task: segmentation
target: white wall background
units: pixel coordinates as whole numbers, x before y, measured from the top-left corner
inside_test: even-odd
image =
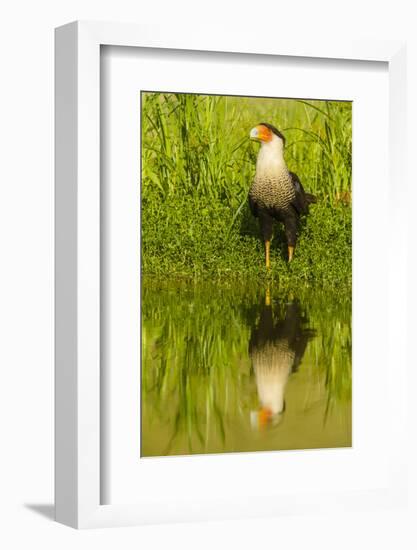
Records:
[[[371,513],[367,515],[323,516],[287,517],[272,520],[133,528],[83,532],[77,532],[52,522],[53,480],[53,28],[75,19],[106,20],[177,25],[180,32],[187,33],[187,26],[203,23],[212,25],[214,34],[220,20],[231,28],[244,25],[250,33],[281,32],[333,36],[392,38],[408,40],[409,61],[408,104],[409,200],[403,212],[411,217],[410,228],[415,234],[414,209],[416,179],[412,173],[417,147],[417,54],[416,21],[411,0],[352,0],[344,2],[333,0],[286,0],[238,1],[156,0],[152,2],[133,0],[36,0],[15,0],[0,7],[0,186],[0,369],[0,546],[5,549],[24,548],[115,548],[226,548],[283,547],[287,549],[310,548],[416,548],[417,537],[413,525],[417,510]],[[416,294],[411,282],[417,280],[416,264],[410,262],[410,342],[413,338],[413,310]],[[413,402],[413,390],[417,377],[410,367],[410,408],[415,419],[416,407]],[[416,478],[414,472],[412,504],[416,503]],[[415,442],[410,443],[410,452],[415,460]],[[411,238],[410,258],[416,254]],[[410,434],[417,433],[415,427],[410,424]]]

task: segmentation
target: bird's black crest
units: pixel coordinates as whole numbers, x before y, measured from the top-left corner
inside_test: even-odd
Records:
[[[286,141],[284,136],[277,128],[270,124],[269,123],[261,122],[260,125],[262,125],[266,127],[272,131],[273,133],[283,140],[285,146],[285,141]]]

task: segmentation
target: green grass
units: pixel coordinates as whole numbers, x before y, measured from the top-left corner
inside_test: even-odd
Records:
[[[263,249],[256,220],[252,218],[247,205],[247,194],[253,178],[257,153],[259,146],[248,139],[249,130],[260,121],[270,122],[283,131],[287,139],[286,158],[289,169],[298,174],[306,190],[317,195],[318,203],[312,207],[310,215],[303,223],[294,261],[289,267],[285,260],[285,241],[279,226],[272,247],[272,275],[279,277],[282,282],[306,282],[337,286],[349,286],[351,278],[351,104],[347,102],[280,100],[182,94],[142,93],[142,273],[163,276],[187,276],[227,278],[236,276],[265,277]]]

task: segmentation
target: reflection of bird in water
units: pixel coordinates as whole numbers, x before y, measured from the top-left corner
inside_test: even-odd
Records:
[[[253,366],[260,405],[260,409],[251,415],[252,424],[257,427],[263,427],[269,424],[275,425],[280,421],[285,410],[285,389],[290,374],[298,369],[305,351],[308,342],[315,334],[314,330],[305,328],[306,319],[302,315],[300,306],[297,300],[287,304],[284,309],[278,307],[272,308],[268,290],[265,303],[261,310],[259,322],[252,332],[249,344],[249,353]]]

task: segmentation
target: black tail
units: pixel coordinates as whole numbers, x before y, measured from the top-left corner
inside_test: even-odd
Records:
[[[309,193],[305,193],[305,198],[307,203],[309,204],[313,204],[317,203],[317,199],[316,196]]]

